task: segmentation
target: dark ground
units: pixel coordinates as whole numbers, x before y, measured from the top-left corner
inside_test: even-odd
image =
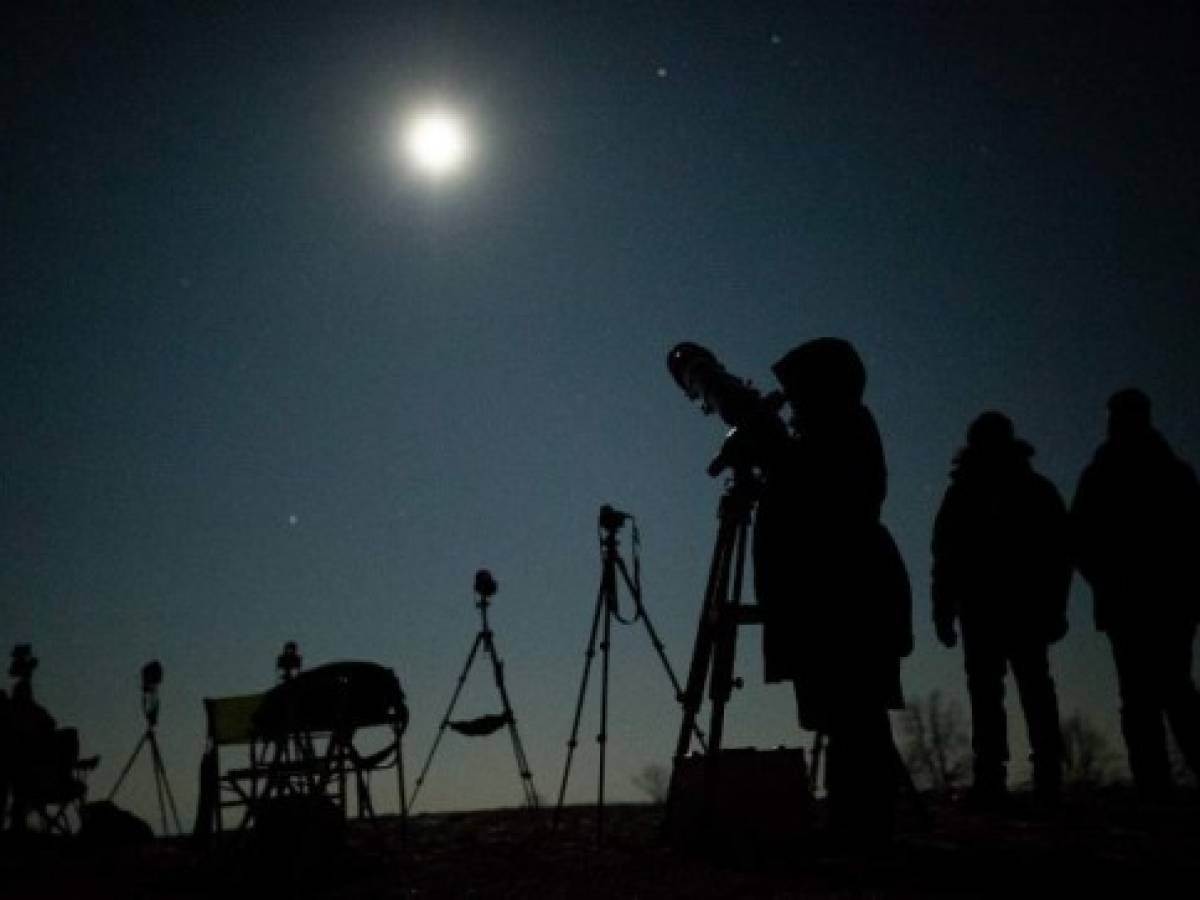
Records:
[[[1194,896],[1200,875],[1200,804],[1193,793],[1173,804],[1144,807],[1123,789],[1105,790],[1070,794],[1054,814],[1040,813],[1019,796],[1005,814],[984,816],[967,811],[960,803],[926,800],[929,822],[923,826],[911,803],[901,817],[901,830],[891,848],[871,854],[852,853],[828,844],[812,831],[769,845],[744,824],[703,852],[674,849],[660,841],[661,810],[650,806],[607,807],[605,845],[597,848],[594,808],[567,808],[558,830],[551,829],[552,811],[503,810],[416,816],[404,836],[397,819],[351,824],[342,847],[314,841],[297,848],[295,836],[284,846],[247,835],[202,849],[188,840],[157,840],[143,846],[104,850],[79,839],[8,838],[0,849],[0,898],[191,898],[232,896],[350,898],[516,897],[631,898],[1013,896],[1059,893],[1065,896]]]

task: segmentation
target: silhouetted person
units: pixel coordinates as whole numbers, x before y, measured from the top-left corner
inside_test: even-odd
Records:
[[[1178,458],[1151,423],[1149,398],[1138,389],[1125,389],[1109,399],[1108,440],[1102,444],[1081,477],[1071,509],[1077,566],[1093,590],[1095,625],[1111,640],[1121,700],[1121,723],[1131,772],[1138,788],[1149,796],[1167,794],[1172,785],[1163,719],[1164,713],[1189,767],[1200,776],[1200,699],[1191,677],[1192,645],[1200,609],[1200,581],[1196,572],[1200,554],[1200,488],[1192,468]]]
[[[861,400],[867,374],[853,346],[842,340],[825,338],[801,344],[772,367],[791,407],[793,434],[767,463],[754,534],[755,587],[764,615],[763,638],[766,681],[793,681],[801,727],[828,735],[830,743],[826,780],[832,828],[848,839],[878,840],[890,834],[899,760],[892,739],[888,709],[902,707],[898,660],[911,651],[911,598],[902,560],[879,517],[886,490],[886,470],[880,438],[873,417]]]
[[[62,801],[82,796],[84,784],[74,777],[74,769],[79,761],[79,738],[74,728],[58,728],[54,718],[33,698],[32,675],[38,664],[27,643],[14,647],[9,673],[15,680],[5,716],[5,751],[8,786],[11,797],[10,828],[15,831],[24,830],[29,812],[48,800]]]
[[[1056,487],[1031,467],[1032,446],[1015,436],[1012,422],[1000,412],[985,412],[968,429],[967,444],[955,456],[949,485],[936,518],[933,539],[932,606],[937,637],[947,648],[957,645],[956,621],[961,624],[965,665],[971,706],[974,777],[970,798],[983,807],[999,804],[1006,792],[1006,764],[1009,758],[1004,700],[1004,676],[1011,666],[1023,709],[1031,748],[1035,791],[1042,799],[1051,800],[1060,792],[1062,746],[1055,689],[1049,670],[1048,647],[1067,633],[1066,608],[1071,572],[1066,507]]]
[[[33,698],[32,675],[38,664],[27,643],[14,646],[8,674],[15,679],[11,699],[7,704],[5,731],[5,762],[8,775],[8,788],[11,795],[10,828],[15,831],[24,831],[30,806],[30,794],[33,786],[31,774],[36,763],[44,754],[55,728],[55,722]]]

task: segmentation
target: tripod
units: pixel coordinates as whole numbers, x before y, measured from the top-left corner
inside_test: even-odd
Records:
[[[705,682],[709,682],[711,709],[708,744],[704,750],[714,759],[722,744],[725,708],[734,687],[741,687],[741,681],[732,677],[738,625],[762,621],[758,607],[742,605],[742,587],[750,522],[760,485],[752,472],[735,468],[733,480],[721,498],[718,511],[719,527],[711,562],[686,686],[682,694],[684,714],[675,749],[675,769],[688,752],[703,699]]]
[[[533,782],[526,755],[516,727],[516,722],[503,677],[503,665],[496,652],[492,632],[489,626],[487,615],[490,597],[496,593],[497,586],[488,570],[479,570],[476,575],[475,590],[478,596],[476,606],[480,613],[481,627],[475,638],[440,726],[438,733],[416,781],[407,808],[412,810],[438,747],[448,726],[467,736],[483,736],[493,733],[501,727],[507,726],[512,744],[526,804],[530,809],[539,807],[539,798]],[[475,659],[481,647],[490,659],[495,683],[503,706],[501,714],[483,716],[474,720],[453,722],[450,717]]]
[[[742,680],[733,676],[737,631],[739,625],[762,623],[762,612],[757,606],[741,603],[749,527],[762,484],[749,468],[735,467],[732,480],[719,504],[719,527],[712,558],[686,687],[682,696],[684,714],[676,745],[668,805],[667,823],[669,823],[676,798],[681,762],[686,758],[704,696],[705,682],[709,682],[709,697],[711,705],[708,745],[704,750],[710,789],[722,743],[725,708],[734,688],[742,687]],[[928,825],[928,816],[907,766],[895,750],[894,765],[897,780],[910,796],[923,825]],[[828,735],[817,733],[812,747],[811,761],[806,774],[809,785],[816,784]]]
[[[597,739],[599,746],[599,765],[597,807],[597,839],[603,838],[609,674],[609,654],[612,619],[627,624],[641,620],[674,688],[677,701],[683,696],[680,684],[666,656],[663,645],[643,605],[640,581],[639,536],[635,523],[631,526],[634,569],[633,578],[619,553],[617,535],[625,521],[634,517],[606,505],[601,508],[598,523],[602,560],[601,578],[585,656],[585,663],[571,730],[555,815],[556,826],[562,810],[578,735],[578,731],[591,668],[594,659],[597,634],[603,620],[603,629],[600,647],[602,655],[600,730]],[[618,572],[634,600],[634,616],[627,620],[620,616],[618,601]],[[694,729],[699,741],[704,745],[703,733]]]
[[[111,801],[120,788],[143,748],[149,745],[158,804],[162,825],[162,834],[168,834],[168,825],[164,795],[170,807],[176,834],[182,834],[182,828],[156,737],[156,728],[159,710],[157,683],[143,686],[142,706],[147,727],[109,794],[107,799]]]

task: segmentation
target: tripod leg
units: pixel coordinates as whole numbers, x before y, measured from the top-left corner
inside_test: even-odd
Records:
[[[410,810],[415,804],[418,795],[437,749],[448,725],[455,705],[463,687],[479,648],[484,639],[484,634],[481,630],[476,636],[451,698],[449,705],[441,723],[437,735],[414,786],[413,792],[408,801],[408,806]]]
[[[401,826],[401,841],[407,839],[408,815],[408,799],[406,795],[405,772],[403,756],[403,730],[399,727],[393,726],[393,733],[396,745],[396,769],[397,787]]]
[[[577,740],[580,720],[592,663],[594,659],[596,638],[602,613],[606,610],[604,594],[602,590],[597,593],[597,600],[585,653],[585,662],[570,734],[567,744],[567,753],[557,801],[554,822],[556,827],[564,804],[565,795]]]
[[[721,586],[718,596],[720,604],[716,617],[714,658],[709,693],[711,703],[710,742],[714,751],[719,750],[722,744],[725,708],[734,686],[733,667],[734,667],[738,622],[733,616],[725,614],[740,606],[748,533],[747,522],[738,521],[735,528],[734,553],[734,570],[731,575],[727,566],[724,572],[726,581]],[[727,581],[732,576],[732,584]]]
[[[149,738],[152,732],[148,730],[141,737],[129,759],[122,770],[117,779],[107,798],[110,801],[114,798],[132,767],[142,748]]]
[[[484,648],[492,663],[494,679],[500,696],[504,713],[506,719],[520,778],[521,778],[527,806],[536,809],[539,805],[539,799],[532,780],[532,776],[516,725],[516,721],[503,677],[503,665],[499,658],[495,649],[494,640],[490,631],[485,631],[484,636]]]
[[[150,739],[151,756],[155,788],[162,827],[162,834],[165,836],[169,834],[166,813],[166,806],[164,800],[162,783],[159,776],[159,771],[157,766],[156,745],[152,731]]]
[[[686,758],[693,732],[698,731],[696,722],[704,697],[704,688],[711,671],[710,693],[713,709],[705,756],[703,815],[707,820],[722,740],[724,702],[732,686],[733,649],[738,622],[730,617],[729,591],[732,565],[736,556],[735,602],[740,603],[741,580],[752,498],[736,484],[722,499],[719,514],[719,523],[683,700],[684,713],[676,746],[662,831],[667,835],[676,825],[683,762]]]
[[[601,707],[600,720],[600,730],[597,737],[599,748],[599,763],[597,805],[597,842],[603,841],[604,823],[604,794],[606,771],[607,731],[611,630],[612,614],[605,613],[603,628],[603,637],[601,645],[602,657]],[[613,592],[608,594],[608,600],[615,604],[615,583],[610,586]],[[610,610],[614,607],[606,603],[605,608]]]
[[[167,776],[165,767],[155,735],[151,733],[150,741],[152,756],[157,776],[163,786],[160,792],[160,806],[162,793],[164,790],[175,825],[176,834],[182,834],[182,828],[175,801]]]
[[[733,547],[736,541],[736,522],[726,516],[722,516],[713,553],[687,680],[683,695],[684,716],[677,741],[674,758],[677,762],[686,756],[702,702],[717,631],[717,622],[728,581],[728,570]],[[709,752],[719,751],[719,744],[710,741]]]

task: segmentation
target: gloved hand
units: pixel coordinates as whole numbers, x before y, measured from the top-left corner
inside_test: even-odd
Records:
[[[935,625],[937,637],[940,643],[949,648],[955,647],[957,643],[957,634],[953,622],[948,621],[946,622],[936,622]]]

